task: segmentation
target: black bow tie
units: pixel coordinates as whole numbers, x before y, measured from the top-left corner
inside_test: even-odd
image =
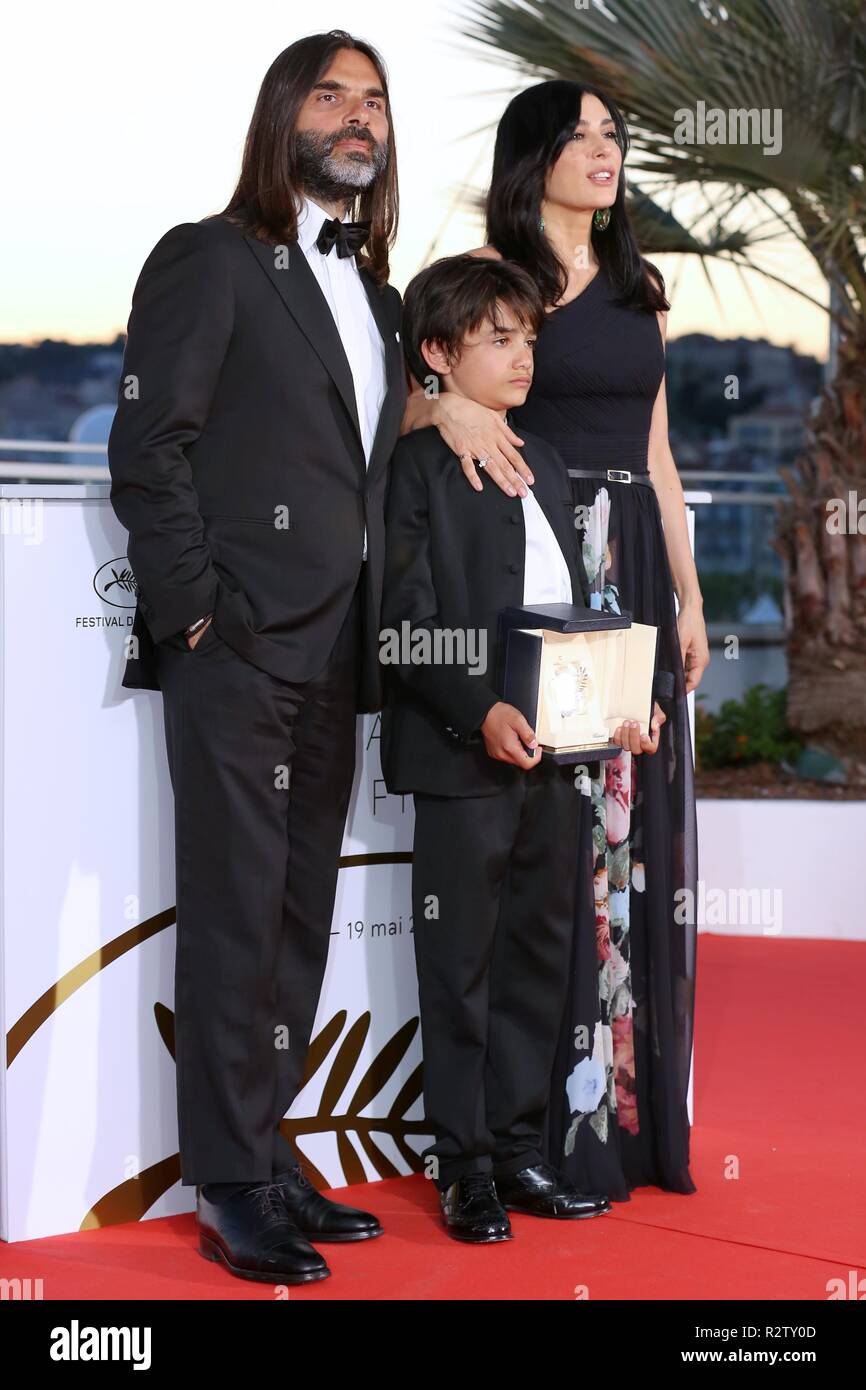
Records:
[[[372,224],[368,221],[362,222],[347,222],[332,218],[323,222],[316,240],[316,246],[324,256],[328,254],[336,243],[338,258],[346,258],[354,254],[363,247],[368,238]]]

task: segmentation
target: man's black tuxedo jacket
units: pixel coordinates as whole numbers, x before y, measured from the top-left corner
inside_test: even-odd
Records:
[[[366,270],[360,274],[384,343],[387,386],[368,469],[362,444],[351,372],[331,311],[298,243],[274,248],[219,216],[171,228],[150,253],[135,287],[115,417],[108,445],[113,510],[129,532],[128,556],[139,588],[133,632],[139,639],[139,659],[127,661],[123,686],[158,689],[152,646],[211,611],[217,633],[244,658],[281,679],[297,683],[317,676],[326,664],[363,566],[364,647],[359,709],[377,709],[382,701],[377,639],[384,556],[384,506],[388,468],[402,418],[407,390],[399,332],[402,300],[393,286],[379,290]],[[369,559],[361,562],[366,522]]]
[[[386,667],[385,702],[382,718],[381,751],[383,774],[389,791],[461,796],[492,794],[528,772],[488,757],[479,729],[492,705],[500,699],[497,654],[498,616],[503,608],[524,603],[525,530],[521,498],[508,496],[490,480],[479,493],[470,487],[456,458],[432,426],[404,435],[394,450],[386,511],[386,560],[381,627],[399,632],[404,621],[414,629],[484,629],[487,647],[487,674],[471,674],[467,666],[405,663]],[[543,439],[521,430],[523,456],[535,476],[533,491],[561,547],[571,578],[574,603],[588,605],[588,589],[580,553],[567,469],[559,453]]]

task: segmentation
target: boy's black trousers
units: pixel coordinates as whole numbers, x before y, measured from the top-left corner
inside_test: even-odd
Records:
[[[472,1173],[508,1174],[543,1161],[542,1138],[553,1064],[567,995],[577,863],[577,830],[582,798],[572,765],[557,765],[540,753],[541,763],[492,795],[462,798],[416,794],[412,897],[414,934],[421,1017],[425,1114],[436,1142],[424,1151],[425,1169],[443,1192],[457,1177]]]

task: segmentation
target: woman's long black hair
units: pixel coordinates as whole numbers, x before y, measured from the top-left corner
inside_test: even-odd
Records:
[[[624,163],[629,146],[628,126],[615,103],[600,90],[560,78],[531,86],[510,101],[497,128],[491,181],[486,202],[486,242],[530,273],[538,284],[545,306],[555,305],[566,291],[569,273],[539,225],[546,175],[573,134],[580,116],[583,93],[595,95],[604,105],[612,119]],[[662,276],[656,267],[641,257],[625,203],[625,173],[622,167],[608,227],[603,231],[592,225],[591,242],[599,262],[608,275],[621,305],[651,312],[669,309]]]

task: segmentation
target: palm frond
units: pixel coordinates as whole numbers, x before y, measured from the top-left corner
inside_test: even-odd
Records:
[[[796,235],[825,272],[848,287],[847,301],[861,317],[866,315],[866,182],[863,168],[866,143],[866,11],[858,0],[732,0],[726,5],[709,0],[597,0],[578,10],[572,0],[471,0],[462,34],[482,53],[513,68],[529,82],[558,77],[601,87],[621,106],[633,139],[627,174],[640,176],[632,209],[670,249],[700,255],[745,254],[757,241],[752,220],[757,200],[780,199],[778,235]],[[709,230],[683,224],[681,215],[668,224],[642,202],[667,188],[670,202],[681,190],[711,183],[731,197],[717,199],[717,224]],[[705,117],[715,109],[725,114],[729,124],[725,143],[714,143]]]

